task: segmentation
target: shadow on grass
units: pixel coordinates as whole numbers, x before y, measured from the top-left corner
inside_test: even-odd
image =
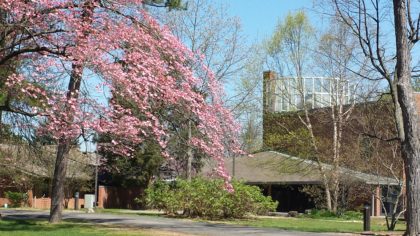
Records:
[[[64,222],[65,223],[52,224],[48,224],[47,220],[41,219],[22,220],[20,219],[4,219],[0,221],[0,232],[5,232],[10,231],[17,232],[15,231],[25,232],[50,231],[63,230],[76,229],[82,227],[79,225],[75,224],[71,224]]]
[[[4,219],[0,221],[0,235],[62,235],[113,235],[112,230],[118,230],[116,231],[127,230],[141,230],[151,228],[149,227],[142,227],[125,225],[113,224],[107,224],[95,225],[95,223],[90,220],[70,219],[63,220],[61,223],[53,224],[49,224],[46,219],[32,219],[28,220],[16,219]]]

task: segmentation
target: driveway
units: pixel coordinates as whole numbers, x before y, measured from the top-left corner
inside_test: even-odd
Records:
[[[272,228],[261,228],[224,224],[214,223],[196,222],[191,220],[149,216],[107,214],[101,213],[100,214],[94,213],[89,214],[77,212],[65,212],[63,215],[63,219],[80,220],[95,224],[105,224],[118,225],[128,227],[135,227],[161,230],[195,235],[216,236],[229,236],[248,235],[271,236],[308,236],[312,235],[319,236],[346,235],[353,235],[351,234],[323,233],[315,233],[288,231]],[[49,212],[45,211],[13,210],[1,210],[0,212],[3,218],[10,219],[48,219]]]

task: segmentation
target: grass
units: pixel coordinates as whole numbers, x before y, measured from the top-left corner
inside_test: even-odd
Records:
[[[321,217],[317,218],[301,217],[296,218],[288,217],[257,217],[259,218],[245,219],[238,219],[215,221],[210,221],[201,219],[197,219],[198,221],[222,223],[248,226],[272,228],[278,228],[286,230],[313,232],[332,232],[355,233],[362,232],[363,226],[362,220],[358,219],[352,219],[332,217]],[[128,215],[143,215],[167,217],[160,212],[154,211],[134,211],[118,209],[101,209],[97,212],[106,213]],[[373,218],[371,220],[371,227],[372,231],[379,232],[387,231],[385,219]],[[403,222],[399,222],[395,230],[402,233],[405,229],[405,225]]]
[[[243,225],[250,226],[261,227],[278,228],[286,230],[300,231],[311,232],[332,232],[353,233],[357,233],[362,232],[363,226],[363,222],[359,220],[345,220],[337,218],[327,219],[299,218],[283,217],[259,217],[261,218],[249,219],[233,220],[221,221],[220,223]],[[375,219],[377,218],[371,220],[371,230],[378,232],[383,231],[387,231],[385,219]],[[396,231],[401,231],[402,233],[406,226],[402,223],[397,223]]]
[[[65,221],[57,224],[50,224],[44,220],[0,220],[0,236],[37,236],[35,235],[44,236],[71,236],[75,235],[80,236],[132,236],[185,236],[188,234],[174,233],[157,230],[133,228],[127,228],[127,226],[121,227],[113,225],[95,225],[86,223]]]
[[[69,235],[78,235],[76,236],[93,235],[103,236],[114,235],[118,236],[125,235],[135,235],[146,236],[150,235],[165,236],[174,235],[178,236],[185,235],[147,229],[130,228],[107,225],[96,225],[80,222],[73,222],[65,221],[59,224],[51,225],[44,221],[36,221],[32,220],[28,221],[0,220],[0,236],[7,235],[15,236],[20,235],[26,236],[39,235],[44,235],[49,236],[56,235],[60,236]],[[316,218],[300,217],[296,218],[288,217],[258,217],[249,219],[236,219],[216,221],[211,221],[200,219],[195,219],[199,221],[259,227],[272,228],[277,228],[287,230],[311,232],[329,232],[358,233],[362,232],[363,224],[362,220],[351,220],[340,218],[329,217],[323,218]],[[108,213],[122,215],[145,215],[159,217],[164,217],[161,212],[153,211],[138,211],[118,209],[98,209],[97,213]],[[379,232],[383,232],[387,231],[385,219],[372,218],[371,225],[372,231]],[[398,222],[396,229],[397,233],[402,234],[405,228],[404,222]]]

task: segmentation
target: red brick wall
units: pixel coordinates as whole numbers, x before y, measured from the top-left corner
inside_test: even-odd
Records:
[[[33,206],[32,206],[33,208],[42,209],[49,209],[51,204],[51,198],[34,198],[32,202]],[[67,202],[67,209],[74,209],[74,198],[64,200]],[[84,199],[79,199],[78,205],[80,210],[84,204]],[[65,202],[64,204],[66,205]]]
[[[6,198],[0,198],[0,207],[1,207],[5,206],[3,205],[6,204],[10,205],[10,201]]]
[[[42,209],[49,209],[51,205],[51,199],[49,198],[37,198],[35,197],[32,202],[33,206],[32,206],[33,208]]]

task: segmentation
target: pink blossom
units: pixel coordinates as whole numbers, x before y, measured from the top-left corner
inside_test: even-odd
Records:
[[[105,9],[98,1],[92,0],[76,4],[69,0],[41,0],[37,1],[17,0],[1,0],[0,8],[7,12],[14,25],[24,24],[27,32],[52,32],[51,27],[56,27],[57,32],[34,37],[28,44],[35,42],[50,50],[22,54],[21,58],[28,59],[27,73],[13,74],[8,77],[6,85],[10,91],[18,91],[26,96],[42,100],[42,105],[33,109],[41,120],[47,120],[46,125],[38,127],[38,132],[48,134],[57,139],[76,139],[83,133],[110,134],[114,137],[112,151],[122,155],[130,156],[132,151],[130,145],[141,143],[147,137],[154,138],[162,148],[164,156],[171,157],[165,150],[170,134],[167,129],[167,120],[163,119],[156,110],[156,106],[177,107],[186,118],[194,117],[198,125],[198,134],[190,140],[189,144],[199,149],[218,162],[216,173],[226,180],[226,188],[231,191],[230,178],[224,166],[225,153],[242,153],[237,138],[239,127],[230,113],[222,104],[223,89],[209,69],[204,66],[203,58],[198,58],[181,43],[167,28],[162,26],[139,6],[141,0],[108,1]],[[83,75],[82,81],[88,81],[87,70],[96,78],[101,80],[94,90],[69,92],[60,84],[72,69],[71,64],[81,66],[72,68]],[[105,89],[131,102],[146,117],[141,119],[130,110],[120,106],[111,100],[108,104],[103,104]],[[192,60],[202,64],[202,69],[208,75],[205,79],[196,76],[189,65]],[[83,3],[93,3],[92,8],[86,8],[91,14],[90,22],[83,18]],[[194,89],[204,84],[210,89],[206,97]],[[11,31],[10,36],[17,36],[21,30]],[[60,54],[62,48],[66,48],[65,55]]]

